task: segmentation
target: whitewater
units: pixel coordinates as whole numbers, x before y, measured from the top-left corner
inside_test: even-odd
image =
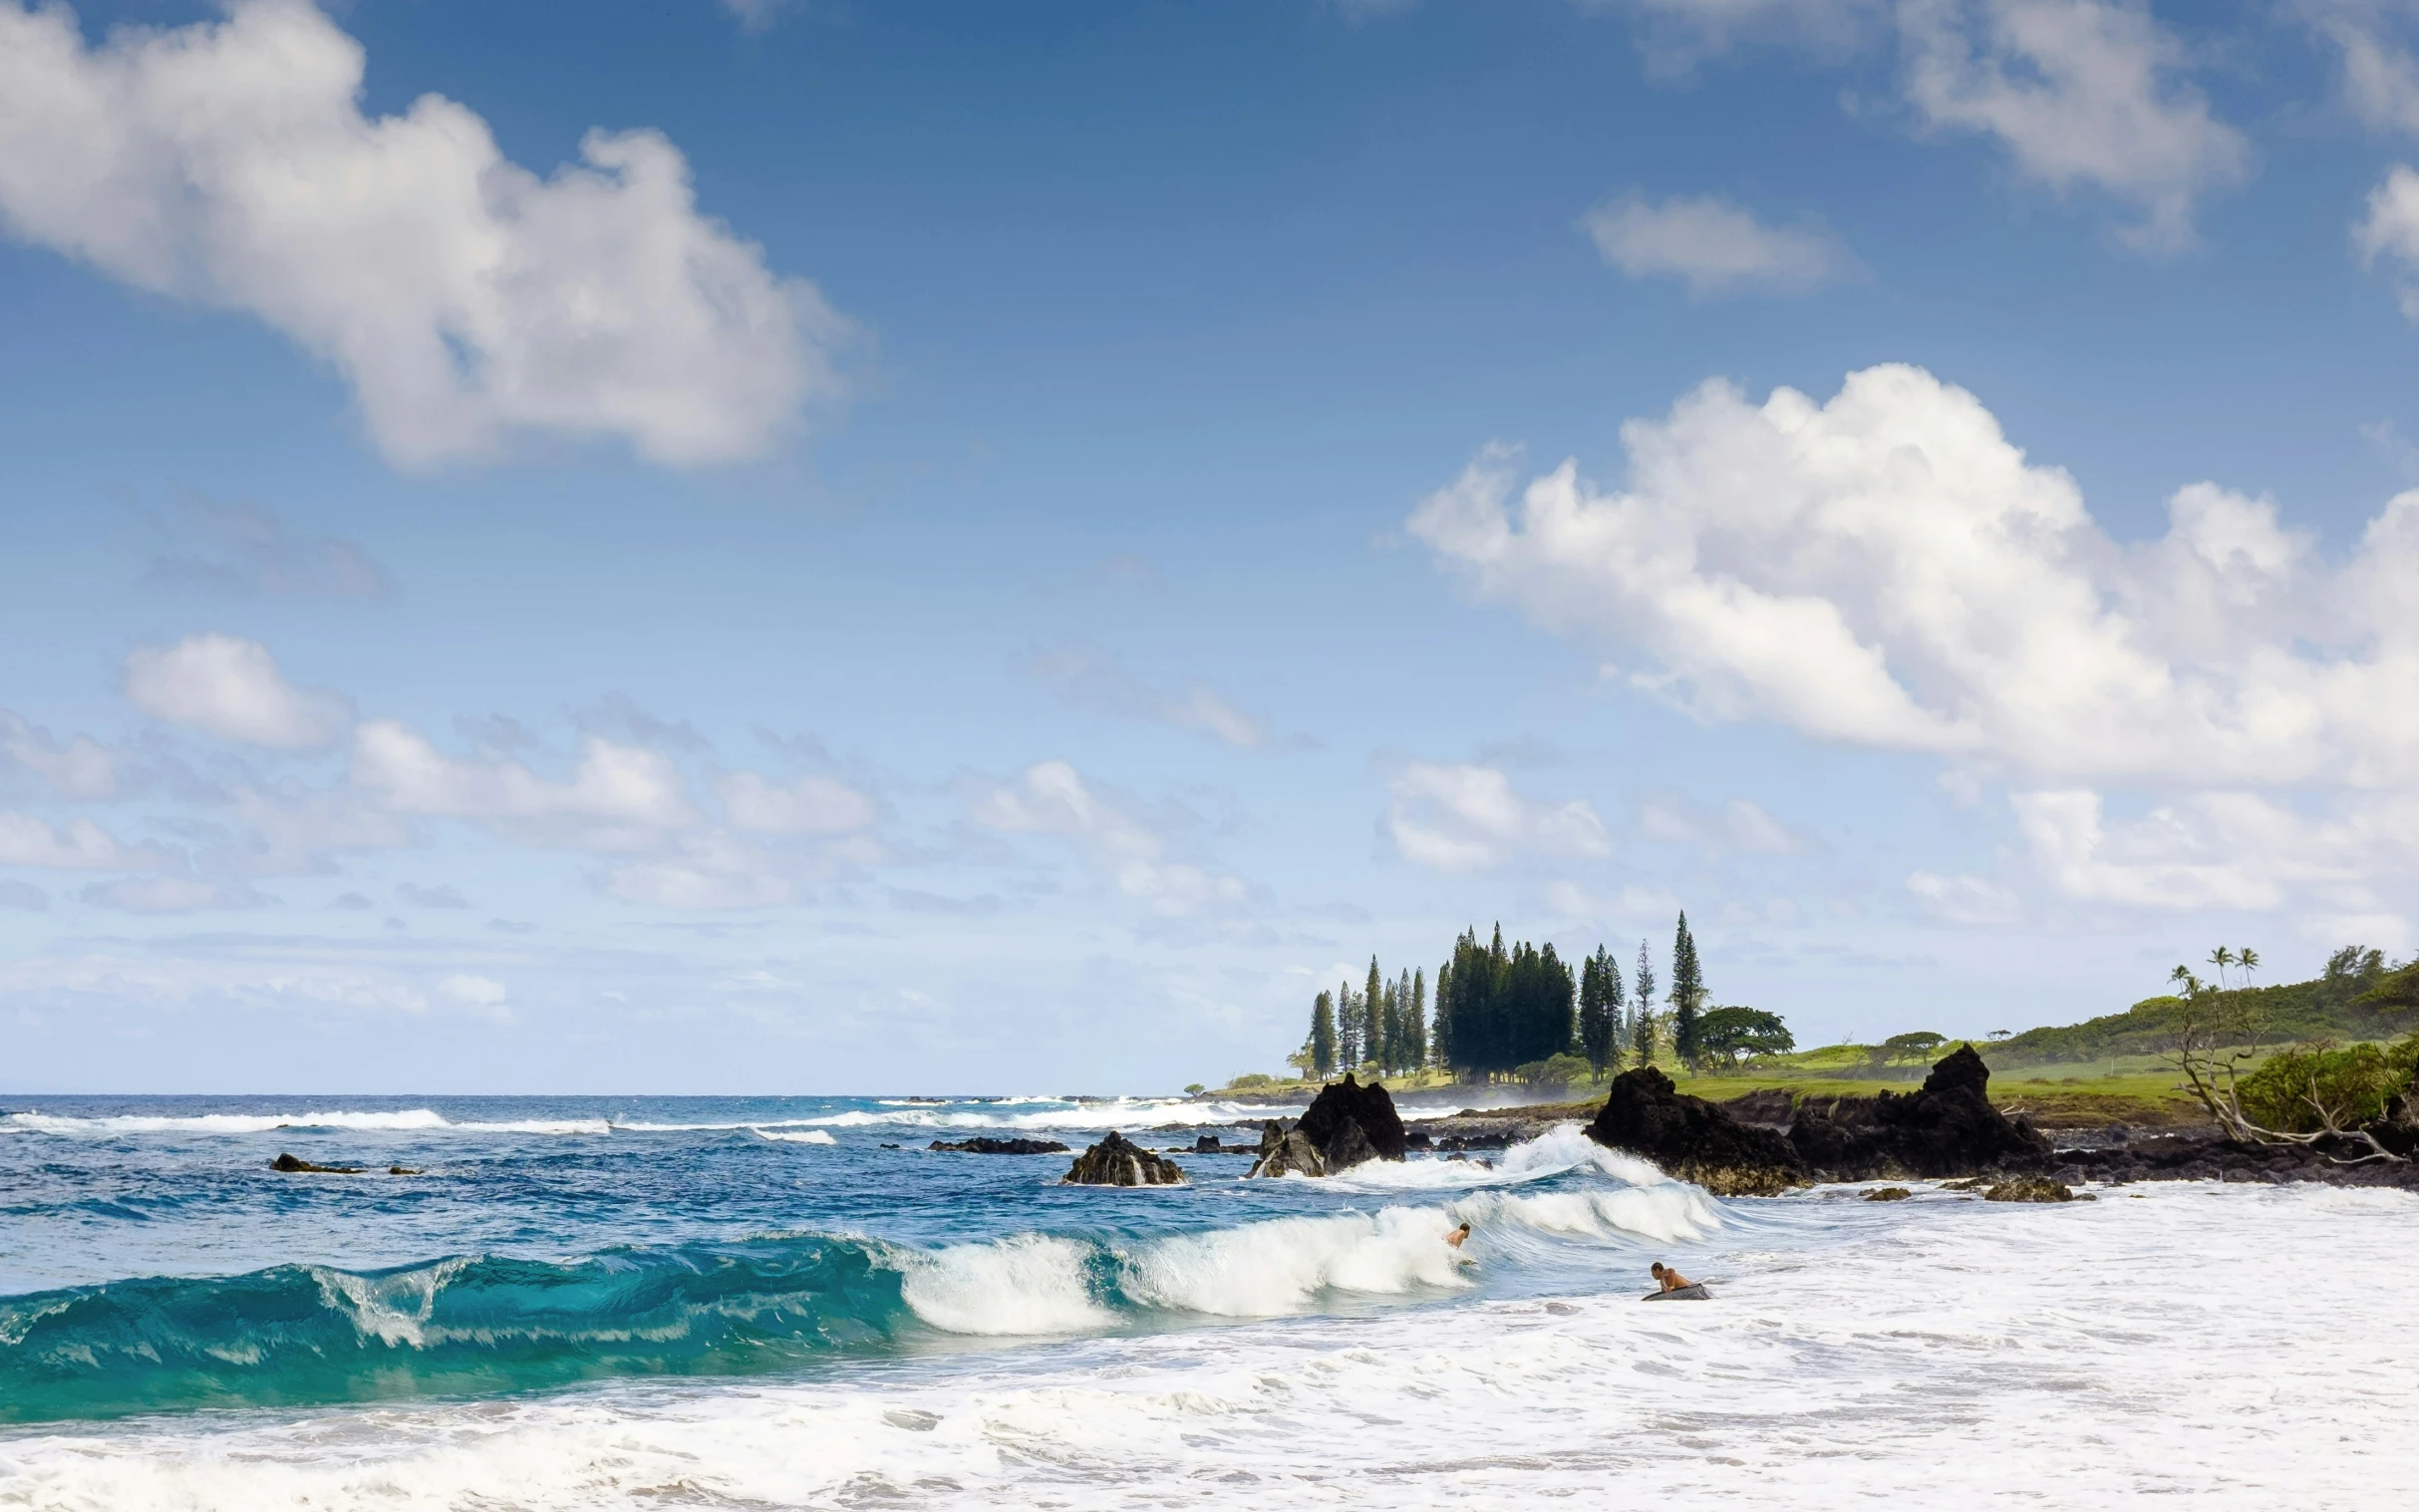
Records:
[[[2223,1507],[2368,1507],[2401,1501],[2419,1464],[2403,1426],[2419,1388],[2410,1270],[2419,1198],[2396,1191],[2175,1183],[2099,1189],[2091,1203],[2018,1207],[1921,1185],[1909,1202],[1865,1203],[1858,1187],[1725,1202],[1561,1128],[1485,1162],[1414,1158],[1321,1181],[1244,1182],[1242,1156],[1177,1154],[1191,1181],[1166,1192],[1058,1187],[1067,1157],[934,1154],[921,1145],[951,1128],[1062,1129],[1071,1144],[1108,1127],[1171,1149],[1263,1111],[1189,1100],[897,1099],[49,1099],[0,1111],[0,1508],[504,1508],[1530,1506],[1579,1497],[1663,1506],[2103,1505],[2160,1494]],[[1640,1305],[1651,1259],[1713,1281],[1713,1303]],[[265,1166],[281,1151],[420,1176],[279,1176]],[[1460,1221],[1474,1229],[1460,1256],[1441,1237]]]

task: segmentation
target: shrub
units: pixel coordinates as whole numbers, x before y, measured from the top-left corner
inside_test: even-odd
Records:
[[[1228,1089],[1250,1089],[1274,1084],[1276,1078],[1264,1073],[1244,1073],[1234,1077],[1227,1083]]]
[[[2340,1127],[2356,1127],[2381,1117],[2390,1098],[2411,1082],[2419,1058],[2419,1035],[2388,1046],[2364,1043],[2340,1048],[2323,1042],[2293,1047],[2270,1056],[2241,1079],[2237,1090],[2243,1111],[2257,1124],[2281,1132],[2313,1133],[2324,1127],[2320,1106],[2333,1113]]]
[[[1587,1078],[1593,1074],[1592,1067],[1584,1058],[1564,1052],[1538,1061],[1527,1062],[1515,1068],[1514,1075],[1521,1085],[1531,1089],[1566,1086],[1575,1081]]]

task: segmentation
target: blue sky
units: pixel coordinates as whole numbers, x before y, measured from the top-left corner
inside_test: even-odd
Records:
[[[1162,1087],[1280,1064],[1318,988],[1380,959],[1432,968],[1467,923],[1629,956],[1689,909],[1716,999],[1781,1011],[1805,1040],[2018,1028],[2119,1009],[2219,942],[2255,945],[2281,981],[2343,943],[2419,947],[2419,619],[2401,605],[2419,544],[2419,6],[2363,0],[2150,7],[2111,0],[1692,0],[611,6],[160,4],[37,11],[0,5],[0,1087],[155,1090],[1047,1090]]]

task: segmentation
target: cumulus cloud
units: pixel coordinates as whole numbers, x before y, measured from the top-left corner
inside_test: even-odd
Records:
[[[118,795],[121,779],[119,754],[81,735],[62,742],[10,712],[0,709],[0,754],[17,765],[34,773],[63,798],[102,799]]]
[[[171,875],[126,878],[89,887],[81,894],[86,902],[119,911],[142,914],[171,914],[256,908],[270,900],[247,887],[188,876]]]
[[[2366,199],[2366,214],[2353,226],[2353,241],[2366,267],[2374,268],[2381,258],[2398,266],[2401,283],[2398,301],[2405,318],[2419,323],[2419,171],[2398,163]]]
[[[1057,835],[1070,840],[1108,874],[1122,893],[1144,902],[1163,916],[1188,915],[1241,904],[1249,893],[1242,879],[1169,858],[1166,838],[1113,797],[1094,790],[1070,763],[1056,759],[1031,765],[1016,782],[988,787],[976,796],[972,814],[977,823],[1001,832]]]
[[[2147,253],[2171,252],[2192,244],[2194,203],[2206,192],[2241,181],[2249,168],[2249,148],[2242,135],[2213,115],[2204,95],[2175,77],[2184,61],[2182,46],[2137,0],[1901,0],[1898,13],[1905,53],[1907,100],[1935,127],[1975,131],[1998,139],[2022,173],[2060,192],[2087,186],[2137,206],[2143,218],[2120,233],[2126,243]]]
[[[625,849],[654,843],[664,832],[688,828],[698,819],[679,769],[664,753],[587,736],[581,757],[567,781],[546,780],[518,760],[495,756],[464,760],[441,753],[423,735],[397,720],[366,721],[355,733],[350,771],[352,781],[396,812],[480,820],[599,849]]]
[[[686,158],[654,131],[592,132],[581,142],[582,162],[543,178],[502,156],[484,121],[458,103],[424,94],[399,116],[363,115],[364,49],[304,0],[237,0],[224,20],[168,29],[127,27],[88,47],[70,11],[0,0],[0,216],[17,236],[73,256],[139,288],[252,314],[337,370],[351,387],[373,440],[392,460],[414,467],[487,455],[515,434],[622,439],[650,460],[684,466],[759,455],[793,428],[805,403],[838,392],[830,354],[845,328],[809,284],[769,273],[761,249],[697,210]]]
[[[151,870],[171,864],[171,858],[152,848],[128,846],[90,819],[74,818],[59,826],[23,812],[0,811],[0,865],[47,869],[101,871]]]
[[[1611,853],[1611,843],[1600,820],[1586,801],[1577,799],[1558,804],[1527,799],[1516,792],[1500,768],[1412,762],[1394,779],[1386,827],[1400,856],[1415,865],[1450,873],[1489,870],[1523,857],[1599,857]]]
[[[869,827],[878,815],[872,799],[846,782],[809,773],[786,783],[775,783],[755,772],[741,771],[724,776],[715,786],[732,826],[745,832],[780,835],[844,834]]]
[[[1915,368],[1890,365],[1853,374],[1828,404],[1779,388],[1759,407],[1725,383],[1705,385],[1661,420],[1627,425],[1631,486],[1600,491],[1570,461],[1515,490],[1514,454],[1495,449],[1417,509],[1409,526],[1485,596],[1513,602],[1541,624],[1641,658],[1630,679],[1709,720],[1771,719],[1827,741],[1965,756],[2056,776],[2384,785],[2419,781],[2419,616],[2401,587],[2419,567],[2419,490],[2396,496],[2369,525],[2349,562],[2329,567],[2304,534],[2280,525],[2273,503],[2199,483],[2174,494],[2164,537],[2123,547],[2100,532],[2066,472],[2029,462],[1975,398]]]
[[[1631,278],[1671,277],[1684,281],[1691,295],[1699,297],[1742,292],[1799,293],[1858,272],[1856,260],[1828,234],[1808,228],[1767,226],[1745,208],[1718,196],[1675,196],[1654,204],[1634,194],[1598,207],[1582,221],[1604,258]]]
[[[2330,562],[2268,501],[2203,481],[2175,492],[2162,536],[2123,544],[2102,533],[2067,474],[2027,459],[1974,397],[1911,367],[1854,373],[1827,404],[1781,388],[1759,406],[1718,382],[1685,397],[1664,419],[1628,425],[1629,485],[1600,490],[1568,463],[1519,484],[1513,454],[1495,449],[1415,511],[1410,528],[1483,595],[1515,604],[1541,625],[1623,657],[1630,683],[1711,722],[1765,720],[1825,741],[1938,756],[2015,783],[2011,807],[2034,871],[2066,898],[2134,907],[2320,910],[2347,918],[2385,912],[2372,888],[2413,869],[2395,857],[2419,840],[2419,823],[2404,818],[2419,787],[2419,615],[2406,586],[2419,578],[2419,489],[2390,498],[2343,561]],[[1938,914],[1979,921],[2001,917],[2005,899],[1954,877],[1924,872],[1909,887]],[[2144,818],[2107,820],[2097,790],[2111,783],[2169,793]],[[2267,793],[2311,793],[2298,808]]]
[[[333,744],[351,723],[352,709],[343,698],[323,690],[298,690],[285,679],[269,651],[260,642],[215,633],[191,635],[167,648],[140,647],[125,661],[123,691],[131,703],[151,718],[230,741],[275,749],[298,750]]]

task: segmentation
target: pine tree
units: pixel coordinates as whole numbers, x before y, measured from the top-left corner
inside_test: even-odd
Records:
[[[1426,986],[1423,968],[1412,973],[1409,1003],[1405,1016],[1406,1041],[1405,1061],[1406,1069],[1417,1070],[1426,1064],[1429,1051],[1426,1018]]]
[[[1653,1065],[1656,1047],[1656,1032],[1654,999],[1657,983],[1648,943],[1642,939],[1633,983],[1632,1046],[1641,1066]]]
[[[1314,1010],[1309,1048],[1314,1077],[1324,1080],[1334,1072],[1337,1047],[1336,1023],[1332,996],[1324,992],[1318,995]]]
[[[1383,1045],[1382,1021],[1386,988],[1376,958],[1371,956],[1363,997],[1363,1060],[1375,1061],[1381,1060]]]
[[[1453,1021],[1449,1005],[1453,1002],[1454,987],[1451,961],[1441,965],[1436,982],[1435,1007],[1428,1034],[1430,1058],[1438,1068],[1450,1072],[1457,1066],[1453,1038]]]
[[[1352,985],[1348,981],[1341,985],[1337,996],[1338,1069],[1349,1071],[1359,1064],[1361,1050],[1360,1040],[1361,1014]]]
[[[1581,974],[1579,1020],[1580,1046],[1594,1072],[1601,1079],[1608,1065],[1618,1061],[1622,986],[1619,972],[1601,943],[1596,952],[1584,960]]]
[[[1702,1058],[1697,1030],[1699,1014],[1706,996],[1698,957],[1683,910],[1678,916],[1672,955],[1672,980],[1669,1000],[1673,1007],[1672,1034],[1674,1056],[1682,1064],[1694,1070]]]

